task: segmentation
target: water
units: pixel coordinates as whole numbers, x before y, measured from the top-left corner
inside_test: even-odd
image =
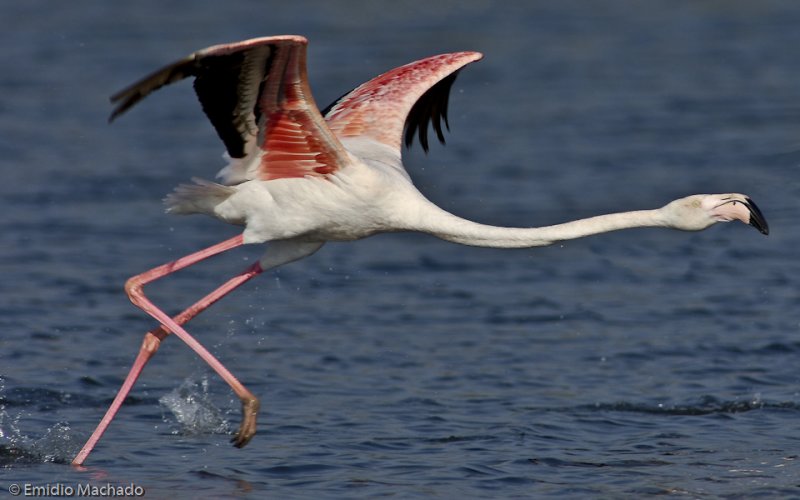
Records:
[[[674,493],[696,498],[800,497],[800,416],[797,204],[800,155],[800,7],[792,2],[551,2],[499,7],[493,2],[405,2],[392,7],[370,2],[164,2],[56,4],[34,0],[3,4],[0,134],[1,193],[0,492],[13,485],[140,485],[149,497],[261,498],[358,497],[630,497]],[[773,229],[768,239],[740,224],[693,234],[656,230],[620,232],[542,249],[506,251],[466,248],[418,235],[384,235],[356,243],[328,245],[311,258],[253,281],[192,322],[189,328],[263,401],[259,433],[244,450],[227,443],[239,420],[239,405],[226,386],[176,339],[167,340],[83,470],[66,465],[90,433],[115,393],[152,321],[129,304],[121,288],[127,277],[235,234],[235,229],[200,217],[166,217],[159,201],[176,183],[217,172],[222,146],[202,116],[188,85],[163,90],[109,128],[107,96],[162,64],[213,43],[282,32],[308,35],[310,79],[320,106],[377,73],[426,55],[455,50],[482,50],[487,58],[463,71],[453,90],[448,146],[406,152],[407,165],[421,190],[449,211],[483,222],[508,225],[542,225],[612,211],[652,207],[694,192],[746,191],[759,203]],[[234,251],[148,288],[156,303],[176,312],[259,256],[260,247]]]

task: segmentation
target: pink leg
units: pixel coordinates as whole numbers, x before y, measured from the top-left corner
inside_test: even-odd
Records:
[[[145,365],[157,350],[161,341],[170,333],[162,325],[146,334],[142,346],[130,371],[114,400],[94,432],[73,461],[73,465],[81,465],[85,460],[107,428],[135,383]],[[146,272],[133,278],[125,285],[135,304],[139,304],[131,292],[137,292],[142,297],[141,289],[142,285],[217,254],[242,244],[241,235],[204,250]],[[256,263],[169,321],[175,326],[185,323],[237,287],[262,272],[261,266]],[[231,385],[239,396],[246,396],[248,403],[243,399],[245,410],[245,418],[235,440],[237,446],[243,446],[251,438],[255,431],[255,417],[258,407],[258,401],[207,351],[189,336],[195,346],[189,345],[194,349],[199,346],[201,357],[212,359],[227,375],[226,381],[234,381],[237,386]],[[178,327],[187,336],[186,331]]]

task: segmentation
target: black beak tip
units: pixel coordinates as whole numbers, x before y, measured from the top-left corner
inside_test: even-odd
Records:
[[[756,228],[760,232],[765,235],[769,235],[769,226],[766,220],[757,205],[749,198],[747,198],[746,203],[747,207],[750,212],[750,219],[749,224]]]

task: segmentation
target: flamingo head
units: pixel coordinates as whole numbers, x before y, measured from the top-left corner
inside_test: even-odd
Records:
[[[673,201],[662,209],[666,218],[668,225],[677,229],[692,231],[702,230],[716,223],[737,220],[754,227],[765,235],[769,234],[769,226],[756,204],[746,195],[732,193],[734,194],[715,194],[693,195]]]

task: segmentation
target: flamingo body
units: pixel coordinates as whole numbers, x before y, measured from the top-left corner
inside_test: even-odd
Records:
[[[444,143],[449,91],[460,69],[483,56],[476,52],[459,52],[429,57],[391,70],[346,93],[320,113],[306,80],[306,38],[291,35],[260,38],[202,49],[145,77],[112,97],[117,106],[111,116],[112,121],[158,88],[191,77],[201,105],[225,146],[228,163],[218,174],[219,183],[201,180],[179,186],[165,199],[168,212],[179,214],[201,213],[244,227],[242,234],[131,278],[125,288],[133,303],[155,318],[161,326],[147,333],[135,363],[109,409],[73,463],[82,464],[114,417],[144,367],[167,335],[176,334],[227,382],[242,401],[243,421],[233,440],[236,446],[245,446],[255,433],[259,400],[182,327],[185,323],[235,288],[266,270],[315,253],[326,241],[357,240],[379,232],[420,231],[460,244],[507,248],[533,247],[620,229],[651,226],[693,231],[705,229],[719,222],[739,220],[767,235],[769,228],[759,209],[749,197],[738,193],[691,195],[655,209],[608,214],[544,227],[522,228],[497,227],[469,221],[440,209],[417,190],[402,163],[401,147],[417,138],[427,152],[429,126]],[[173,318],[167,315],[144,295],[143,285],[243,244],[270,242],[263,258]]]

